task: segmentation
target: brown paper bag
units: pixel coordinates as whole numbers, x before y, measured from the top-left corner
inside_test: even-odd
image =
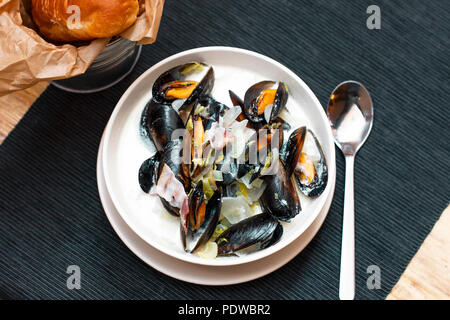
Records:
[[[88,45],[78,47],[68,44],[58,46],[44,40],[35,30],[37,30],[30,16],[30,0],[0,0],[0,96],[19,90],[30,87],[40,81],[63,79],[79,75],[85,72],[92,62],[98,56],[108,43],[111,38],[95,39]],[[164,0],[142,0],[140,4],[144,7],[135,24],[123,32],[120,36],[142,44],[149,44],[155,42],[163,10]]]

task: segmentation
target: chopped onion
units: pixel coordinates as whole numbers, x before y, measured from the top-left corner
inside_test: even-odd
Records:
[[[248,193],[248,198],[251,204],[252,201],[253,202],[258,201],[263,193],[267,185],[265,182],[262,182],[259,187],[255,187],[249,190]],[[256,179],[254,182],[257,180],[263,181],[259,179]]]
[[[216,243],[211,241],[209,241],[198,250],[197,253],[201,258],[206,259],[213,259],[217,257],[218,251],[218,247]]]
[[[215,181],[223,181],[223,176],[222,172],[217,170],[213,170],[213,177]]]
[[[251,183],[250,185],[250,180],[254,172],[254,170],[252,169],[245,175],[239,179],[236,179],[239,181],[243,183],[247,189],[251,189],[252,187]]]
[[[234,106],[232,107],[226,111],[223,117],[223,123],[224,127],[230,127],[233,122],[241,113],[242,111],[240,106]]]
[[[231,134],[234,138],[232,148],[231,157],[237,159],[241,156],[243,156],[243,152],[245,151],[246,143],[254,133],[252,129],[247,128],[248,119],[247,120],[239,121],[234,123],[231,127]]]
[[[240,196],[235,198],[233,197],[225,197],[222,199],[221,216],[227,219],[231,224],[235,224],[242,220],[247,218],[253,215],[252,211],[244,197]]]
[[[267,106],[264,110],[264,117],[267,123],[270,123],[270,119],[272,112],[273,106],[275,105],[271,104]]]
[[[258,178],[254,180],[251,184],[252,187],[255,188],[259,188],[263,186],[264,182],[262,179]]]

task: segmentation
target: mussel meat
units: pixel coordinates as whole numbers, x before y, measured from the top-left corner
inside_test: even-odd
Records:
[[[278,86],[276,86],[276,82],[272,81],[263,81],[255,84],[246,91],[244,98],[244,106],[243,110],[246,116],[246,118],[255,123],[264,122],[270,123],[275,119],[276,119],[287,103],[288,94],[286,86],[283,82],[279,82]]]
[[[164,73],[154,82],[152,90],[153,100],[162,103],[171,103],[178,112],[189,112],[201,96],[209,94],[213,88],[214,82],[214,72],[213,68],[205,64],[197,62],[191,62],[173,68]]]
[[[286,158],[287,174],[289,178],[295,172],[295,178],[302,193],[309,197],[315,197],[320,195],[326,187],[328,178],[328,174],[325,156],[321,146],[317,138],[313,132],[305,127],[302,127],[295,130],[291,135],[288,141],[286,151],[287,153]]]

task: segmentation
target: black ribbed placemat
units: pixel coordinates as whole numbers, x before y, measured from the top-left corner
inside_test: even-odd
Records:
[[[96,158],[102,131],[117,101],[133,80],[155,63],[172,54],[198,46],[221,45],[241,47],[265,54],[281,62],[300,76],[310,87],[325,107],[332,89],[343,80],[352,79],[363,82],[371,93],[375,107],[375,122],[371,135],[356,159],[355,178],[357,299],[382,299],[388,294],[448,203],[450,192],[448,177],[450,158],[449,134],[450,68],[450,7],[447,1],[376,1],[381,9],[381,31],[366,28],[367,8],[373,1],[204,1],[167,1],[157,43],[144,48],[142,57],[132,74],[113,88],[98,94],[82,95],[67,93],[51,87],[41,96],[0,148],[0,298],[52,299],[181,298],[191,299],[248,298],[271,299],[334,299],[338,297],[339,264],[343,194],[344,160],[338,151],[336,192],[332,207],[322,228],[307,248],[291,262],[272,274],[248,283],[226,287],[205,287],[174,280],[152,269],[131,253],[114,232],[103,211],[98,195],[96,180]],[[67,290],[67,265],[81,266],[81,290]],[[381,290],[368,290],[366,268],[374,264],[381,268]]]

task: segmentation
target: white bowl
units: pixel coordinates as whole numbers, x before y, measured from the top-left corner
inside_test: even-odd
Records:
[[[237,48],[221,47],[205,47],[182,52],[165,59],[152,67],[139,77],[122,96],[112,114],[105,132],[103,154],[103,164],[105,180],[108,191],[115,206],[123,219],[138,236],[155,248],[175,258],[192,263],[215,266],[225,266],[246,263],[260,259],[280,250],[299,237],[314,221],[324,206],[329,193],[333,190],[336,171],[335,162],[335,151],[332,133],[325,113],[317,98],[304,82],[290,70],[272,59],[254,52]],[[192,61],[199,61],[212,65],[215,71],[215,84],[212,96],[227,105],[231,105],[228,95],[229,88],[242,97],[249,86],[259,81],[266,80],[283,81],[288,85],[290,95],[286,106],[292,116],[291,126],[296,127],[305,124],[314,131],[321,144],[327,161],[329,173],[329,183],[321,196],[311,201],[301,196],[302,212],[289,223],[283,223],[284,234],[278,243],[266,249],[240,257],[219,257],[215,259],[203,259],[194,254],[185,253],[182,247],[179,232],[179,219],[168,214],[162,206],[159,199],[142,192],[138,182],[138,171],[141,163],[155,152],[153,145],[144,140],[140,134],[139,127],[140,116],[145,105],[151,98],[151,90],[153,83],[160,74],[173,67]]]

